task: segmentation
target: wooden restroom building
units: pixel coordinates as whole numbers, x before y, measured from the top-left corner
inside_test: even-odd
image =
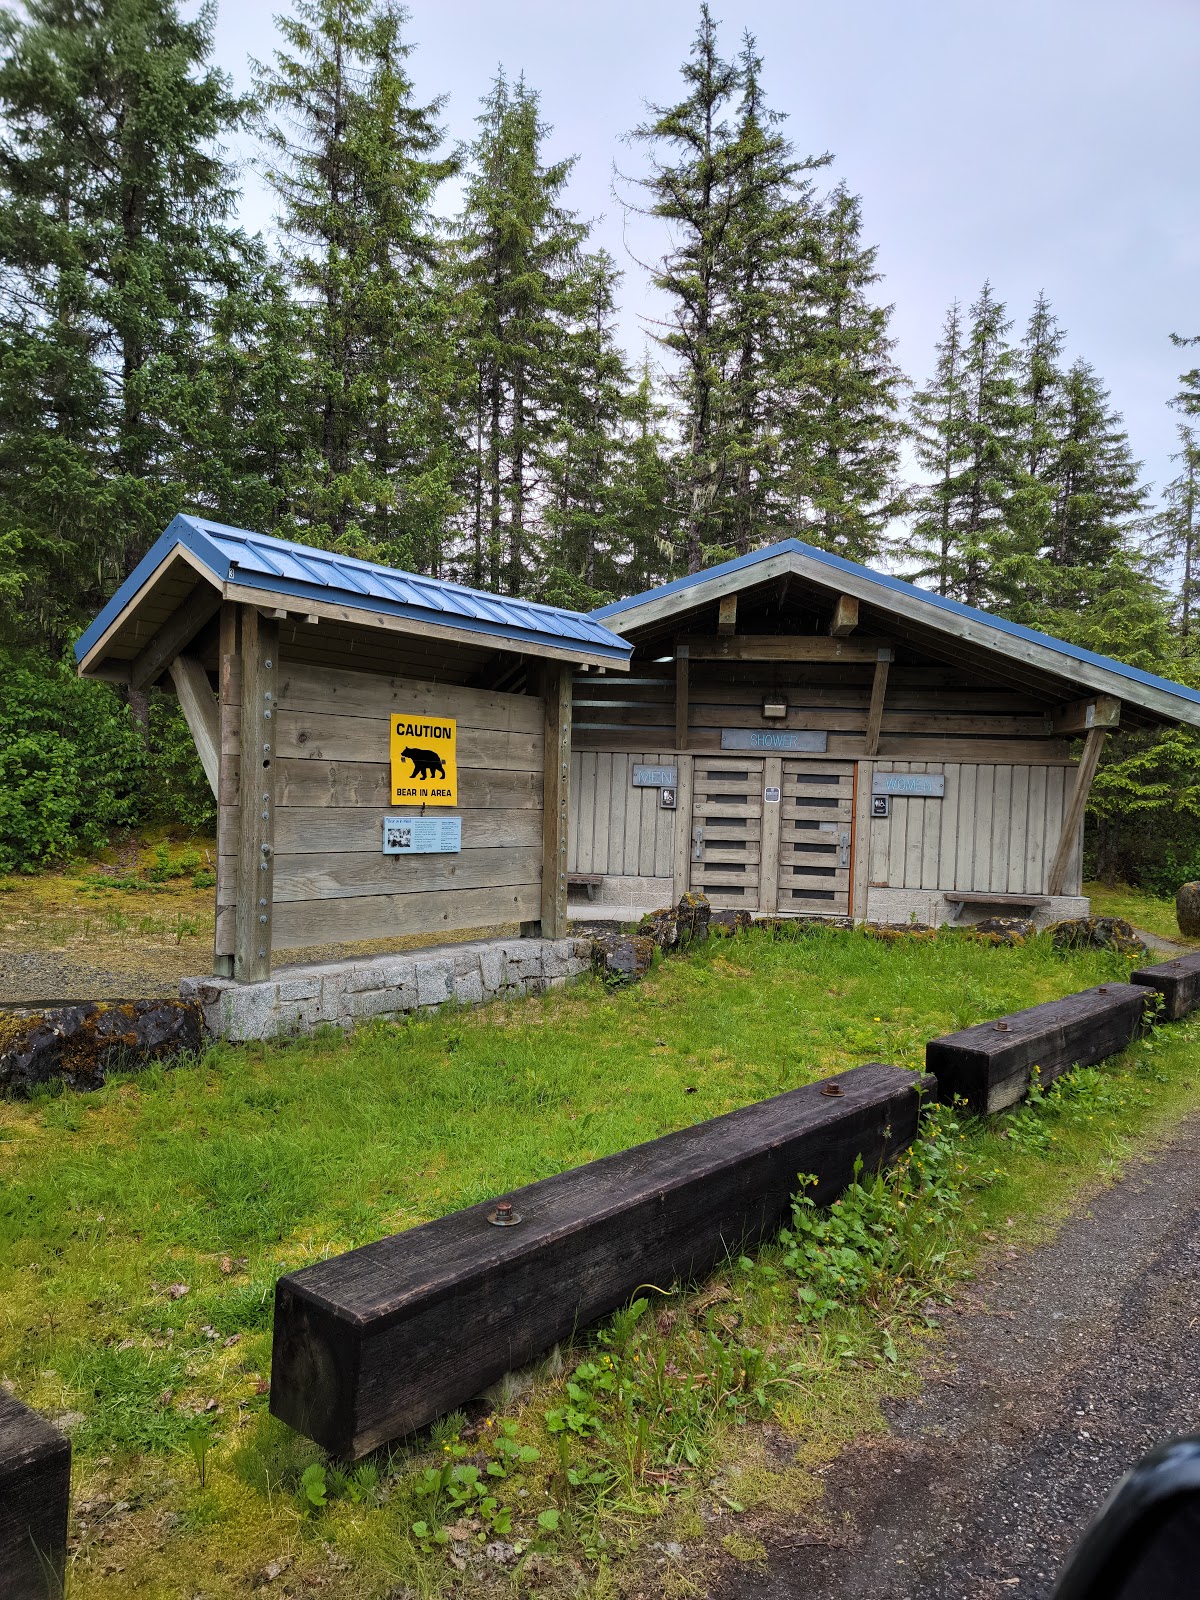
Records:
[[[764,915],[810,915],[935,924],[1009,913],[1049,918],[1081,913],[1082,826],[1087,795],[1109,730],[1174,722],[1200,726],[1199,693],[868,569],[793,539],[591,613],[634,647],[629,673],[613,674],[600,664],[575,672],[568,868],[575,914],[628,915],[699,889],[717,906]]]

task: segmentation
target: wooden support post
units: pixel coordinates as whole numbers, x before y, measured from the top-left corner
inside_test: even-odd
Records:
[[[782,758],[769,756],[764,760],[763,781],[764,789],[761,819],[759,910],[763,915],[774,915],[778,908],[778,894],[781,842],[782,814]],[[767,801],[767,791],[773,791],[778,798],[773,801]]]
[[[1052,729],[1055,736],[1074,736],[1086,734],[1095,728],[1113,729],[1120,725],[1121,701],[1113,696],[1097,695],[1057,707],[1051,714]]]
[[[186,647],[200,630],[219,610],[222,603],[220,591],[205,581],[201,581],[182,604],[167,620],[130,665],[129,687],[138,690],[153,682]]]
[[[173,658],[169,669],[176,691],[181,711],[187,724],[214,797],[219,797],[219,773],[220,733],[218,707],[202,663],[194,657],[181,655]]]
[[[564,663],[546,666],[543,676],[545,708],[541,933],[544,938],[562,939],[568,932],[567,889],[568,822],[572,716],[572,667]]]
[[[866,727],[866,739],[864,753],[867,758],[874,758],[878,753],[879,743],[887,684],[893,653],[889,648],[882,648],[877,651],[874,677]]]
[[[1062,894],[1083,821],[1086,803],[1108,732],[1105,728],[1092,727],[1087,736],[1071,795],[1063,816],[1062,829],[1047,878],[1046,892],[1053,896]]]
[[[0,1389],[0,1594],[10,1600],[37,1600],[64,1594],[70,1494],[71,1444],[49,1421]]]
[[[676,749],[681,752],[689,746],[689,664],[690,656],[689,647],[685,644],[679,644],[676,649],[675,719],[676,725]]]
[[[232,978],[235,943],[235,913],[237,884],[240,759],[241,682],[240,637],[240,608],[235,603],[225,602],[221,610],[218,709],[220,736],[220,755],[217,832],[217,870],[214,954],[214,976]]]
[[[832,637],[844,637],[852,633],[858,625],[859,617],[859,600],[855,597],[840,594],[837,600],[829,631]]]
[[[517,1226],[491,1227],[488,1201],[279,1278],[276,1288],[270,1399],[272,1413],[338,1455],[355,1458],[424,1426],[560,1340],[628,1301],[641,1285],[683,1283],[705,1275],[737,1244],[746,1248],[774,1235],[789,1214],[799,1172],[816,1177],[815,1202],[826,1205],[847,1187],[860,1165],[870,1174],[908,1147],[917,1132],[921,1094],[934,1085],[913,1072],[870,1063],[841,1073],[835,1098],[814,1083],[542,1180],[505,1196]]]
[[[719,602],[718,617],[718,633],[722,635],[733,635],[736,631],[737,607],[738,596],[734,593],[723,597]]]
[[[277,745],[275,717],[279,626],[274,619],[264,618],[255,607],[242,609],[241,630],[242,687],[241,704],[239,809],[239,840],[235,926],[234,976],[243,983],[269,979],[271,969],[275,784]]]
[[[677,754],[677,805],[674,818],[673,877],[673,900],[676,905],[690,887],[692,810],[693,802],[694,757],[688,754]]]

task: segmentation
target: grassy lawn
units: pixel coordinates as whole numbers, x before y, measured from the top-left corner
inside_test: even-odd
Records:
[[[1179,931],[1173,899],[1152,896],[1142,890],[1125,885],[1109,888],[1095,882],[1084,884],[1083,892],[1090,897],[1093,914],[1120,917],[1147,931],[1192,947],[1200,947],[1200,940],[1186,939]]]
[[[267,1416],[271,1296],[279,1272],[865,1060],[920,1067],[926,1038],[1126,973],[1129,963],[1105,953],[1056,954],[1044,938],[1020,949],[992,949],[954,936],[884,945],[856,933],[821,932],[788,942],[758,931],[664,963],[638,989],[614,994],[593,981],[538,999],[287,1045],[215,1049],[201,1063],[111,1084],[98,1095],[0,1104],[0,1372],[23,1399],[68,1421],[76,1448],[73,1595],[235,1596],[256,1581],[334,1597],[490,1592],[615,1595],[693,1593],[685,1567],[656,1547],[682,1545],[694,1574],[706,1559],[755,1559],[765,1508],[820,1494],[810,1469],[858,1429],[879,1425],[878,1397],[912,1386],[914,1360],[933,1333],[928,1307],[995,1237],[1031,1239],[1144,1139],[1200,1101],[1192,1025],[1167,1030],[1069,1093],[985,1130],[942,1127],[900,1185],[863,1199],[908,1253],[813,1307],[823,1243],[815,1235],[730,1268],[697,1293],[671,1295],[499,1386],[490,1403],[348,1476]]]

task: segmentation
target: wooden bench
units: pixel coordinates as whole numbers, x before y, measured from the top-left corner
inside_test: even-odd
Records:
[[[0,1594],[7,1600],[44,1600],[48,1594],[61,1594],[65,1576],[70,1486],[71,1444],[48,1420],[0,1389]]]
[[[1050,896],[1010,893],[966,892],[943,892],[943,898],[950,904],[957,905],[958,909],[953,914],[952,921],[958,921],[965,906],[970,905],[996,907],[1002,911],[1035,910],[1050,904]]]
[[[483,1203],[279,1278],[276,1291],[270,1408],[275,1415],[333,1452],[353,1459],[419,1428],[635,1295],[644,1284],[670,1285],[704,1275],[730,1251],[772,1235],[787,1218],[801,1172],[816,1177],[815,1199],[826,1205],[849,1185],[859,1156],[869,1174],[907,1147],[916,1134],[920,1097],[935,1086],[916,1072],[870,1063],[527,1186],[504,1197],[519,1223],[493,1226],[494,1202]]]
[[[1016,1102],[1026,1094],[1033,1068],[1037,1065],[1043,1086],[1073,1067],[1093,1064],[1126,1048],[1142,1029],[1149,999],[1147,990],[1137,985],[1115,983],[1052,1001],[927,1042],[926,1069],[937,1077],[939,1099],[947,1103],[960,1096],[974,1114],[992,1114]]]
[[[588,901],[594,901],[596,897],[596,892],[603,881],[604,874],[597,874],[569,873],[567,879],[568,889],[582,887],[586,890]]]

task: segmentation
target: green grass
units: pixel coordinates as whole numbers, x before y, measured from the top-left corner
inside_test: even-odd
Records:
[[[1092,912],[1097,915],[1113,916],[1123,918],[1139,928],[1186,945],[1200,945],[1200,941],[1185,938],[1179,931],[1173,899],[1153,896],[1142,890],[1123,884],[1110,888],[1098,883],[1084,884],[1084,893],[1090,898]]]
[[[755,1426],[767,1415],[802,1439],[810,1462],[877,1417],[877,1396],[912,1384],[910,1314],[864,1301],[815,1331],[796,1331],[795,1291],[720,1274],[709,1291],[654,1306],[624,1341],[642,1360],[735,1386],[735,1402],[638,1401],[625,1467],[545,1417],[566,1405],[574,1355],[505,1388],[497,1398],[536,1462],[513,1462],[473,1426],[435,1430],[433,1447],[379,1466],[387,1503],[332,1476],[328,1505],[316,1506],[302,1484],[319,1453],[266,1416],[272,1287],[279,1272],[829,1073],[875,1059],[918,1068],[928,1037],[1126,973],[1129,964],[1105,953],[1056,954],[1044,939],[1016,949],[994,949],[952,936],[882,945],[858,933],[817,932],[792,942],[758,931],[661,964],[639,988],[614,994],[593,981],[542,999],[285,1045],[218,1049],[198,1064],[112,1084],[98,1094],[0,1106],[0,1371],[31,1404],[75,1415],[77,1495],[128,1506],[87,1531],[74,1565],[74,1594],[236,1595],[276,1557],[321,1573],[328,1596],[385,1594],[399,1582],[431,1595],[455,1578],[450,1550],[413,1530],[446,1519],[416,1492],[429,1461],[501,1466],[509,1489],[496,1503],[517,1521],[505,1535],[472,1503],[462,1512],[496,1537],[529,1539],[550,1589],[616,1594],[604,1574],[637,1567],[645,1540],[699,1532],[698,1504],[715,1493],[746,1507],[780,1493],[757,1454]],[[956,1250],[964,1261],[986,1232],[1014,1218],[1014,1238],[1046,1225],[1143,1135],[1192,1105],[1195,1033],[1183,1026],[1120,1068],[1132,1090],[1076,1123],[1057,1111],[1060,1133],[975,1131],[963,1145],[970,1186]],[[204,1488],[198,1483],[192,1418],[205,1406],[214,1426]],[[668,1460],[677,1440],[663,1418],[688,1416],[689,1449]],[[756,1397],[749,1370],[785,1377],[795,1358],[801,1369]],[[604,1481],[570,1485],[570,1471]]]

